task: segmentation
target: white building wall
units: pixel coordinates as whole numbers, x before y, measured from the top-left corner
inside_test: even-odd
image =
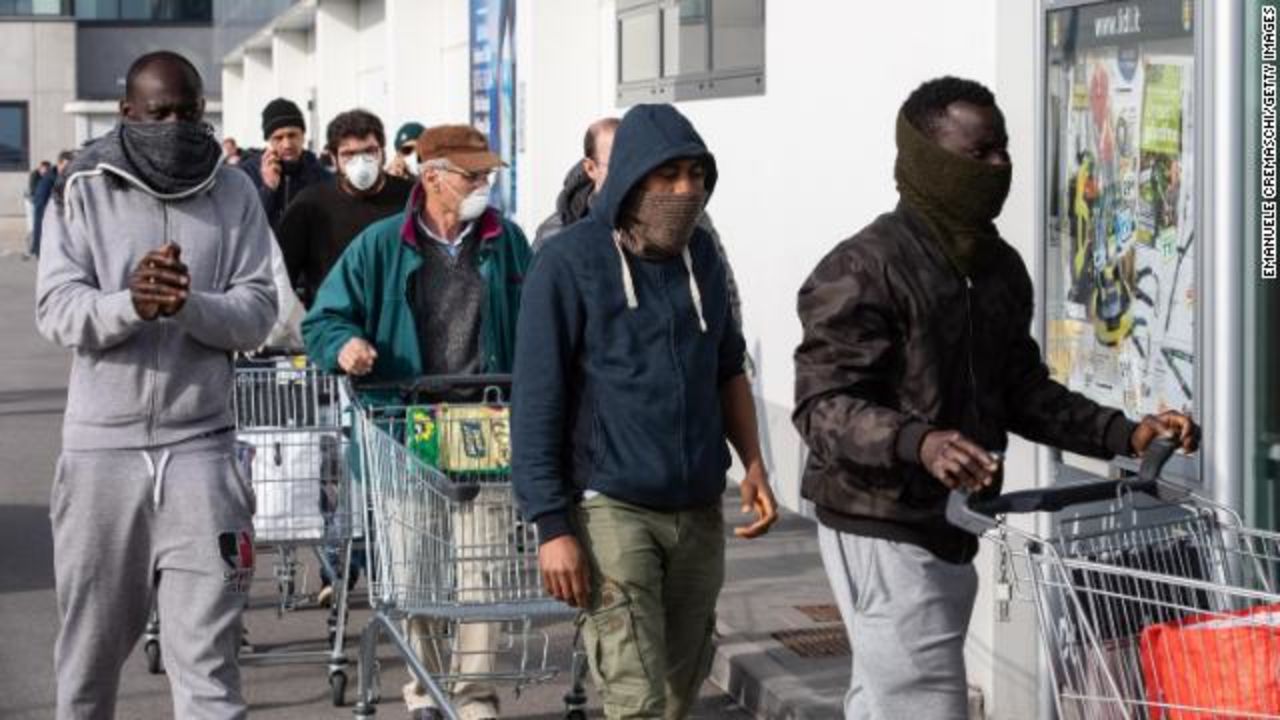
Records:
[[[275,83],[275,96],[286,98],[296,103],[307,118],[309,135],[315,138],[316,148],[323,143],[323,128],[314,128],[314,114],[308,112],[308,104],[315,87],[314,59],[310,31],[291,30],[273,33],[271,44]]]
[[[357,60],[358,64],[356,105],[385,118],[390,108],[388,68],[390,56],[386,15],[386,0],[363,0],[358,7],[359,24]],[[326,124],[332,116],[323,119]]]
[[[262,147],[264,145],[261,118],[261,113],[266,104],[278,96],[272,49],[268,47],[245,50],[243,65],[243,85],[244,111],[242,128],[243,138],[237,140],[244,146]]]
[[[244,66],[242,62],[224,64],[221,69],[222,79],[224,129],[225,135],[234,138],[240,147],[257,146],[260,135],[255,136],[246,121],[250,114],[245,96],[247,89],[244,82]]]
[[[389,142],[400,125],[411,120],[426,123],[424,119],[432,115],[435,105],[433,98],[439,88],[443,67],[438,43],[424,42],[424,37],[429,35],[443,24],[443,3],[439,0],[386,0],[386,35],[388,58],[387,77],[389,94],[387,115],[382,116]]]
[[[316,10],[314,48],[317,83],[316,106],[317,127],[310,130],[313,137],[323,137],[324,128],[335,115],[356,106],[360,100],[358,82],[360,65],[358,61],[360,44],[359,31],[360,26],[359,5],[355,0],[321,0]]]

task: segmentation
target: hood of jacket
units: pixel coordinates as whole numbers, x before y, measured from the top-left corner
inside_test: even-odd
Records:
[[[616,132],[610,158],[608,176],[598,198],[591,207],[591,214],[611,228],[616,228],[621,211],[634,188],[653,170],[674,159],[690,157],[704,157],[707,163],[705,181],[707,196],[712,194],[718,178],[715,160],[690,122],[672,106],[663,104],[642,104],[634,107],[625,114]]]
[[[594,182],[587,174],[580,161],[574,163],[564,178],[563,187],[556,200],[556,214],[562,226],[566,227],[589,215],[592,203],[591,198],[594,191]]]
[[[125,152],[120,137],[120,129],[118,125],[109,132],[87,143],[75,154],[63,173],[59,174],[54,170],[49,174],[53,179],[53,195],[59,204],[65,205],[64,198],[74,184],[87,177],[104,173],[161,201],[179,200],[199,195],[207,190],[214,184],[220,168],[224,165],[224,159],[214,163],[209,173],[190,187],[179,192],[169,193],[160,192],[146,183]]]

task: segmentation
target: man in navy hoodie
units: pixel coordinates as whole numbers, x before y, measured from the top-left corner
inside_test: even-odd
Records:
[[[669,105],[639,105],[627,113],[616,133],[606,182],[588,218],[568,228],[536,256],[526,280],[517,332],[513,404],[513,481],[524,516],[538,526],[540,567],[548,593],[586,611],[585,638],[608,718],[684,718],[710,668],[715,605],[725,572],[722,503],[731,442],[747,472],[740,486],[744,512],[755,510],[756,520],[735,533],[748,538],[763,534],[776,519],[776,508],[760,454],[753,403],[743,369],[744,341],[731,316],[725,266],[699,220],[717,178],[715,161],[688,120]]]

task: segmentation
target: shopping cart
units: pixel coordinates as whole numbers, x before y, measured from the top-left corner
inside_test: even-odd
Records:
[[[363,480],[371,510],[369,554],[370,600],[375,612],[361,636],[356,717],[373,716],[380,697],[376,649],[382,636],[389,638],[421,687],[430,694],[447,718],[457,718],[448,696],[461,685],[473,682],[514,684],[517,689],[552,680],[560,671],[550,663],[548,623],[573,618],[576,612],[545,595],[537,562],[538,541],[535,526],[520,522],[510,482],[510,443],[506,395],[510,376],[427,377],[409,385],[359,385],[349,391],[359,406],[355,425]],[[570,692],[565,696],[566,718],[585,718],[582,682],[586,662],[575,641],[570,663]]]
[[[538,534],[534,525],[520,520],[512,490],[507,394],[511,381],[508,374],[421,378],[410,384],[358,384],[347,389],[358,405],[355,425],[362,477],[370,509],[369,584],[373,615],[361,636],[356,717],[374,716],[380,696],[377,648],[382,636],[389,638],[415,678],[450,720],[457,718],[448,694],[465,683],[510,683],[519,689],[555,679],[560,670],[551,664],[548,623],[575,618],[576,611],[546,595],[538,568]],[[585,719],[585,658],[575,637],[570,662],[570,689],[564,698],[567,719]],[[406,623],[418,625],[411,634]]]
[[[1062,719],[1194,720],[1280,717],[1280,534],[1247,528],[1235,512],[1158,476],[1176,447],[1161,439],[1147,453],[1136,478],[1015,492],[985,501],[954,491],[946,511],[950,522],[996,543],[1000,555],[997,603],[1016,599],[1033,603],[1051,674],[1058,715]],[[1008,522],[1009,514],[1057,512],[1054,537],[1044,538]]]
[[[321,372],[298,354],[268,350],[251,358],[238,358],[232,400],[236,423],[238,464],[252,481],[255,499],[254,530],[257,556],[273,556],[273,576],[277,591],[277,617],[299,608],[311,595],[302,551],[312,550],[334,588],[325,649],[284,649],[258,652],[242,646],[240,660],[244,665],[307,662],[326,663],[333,705],[343,705],[347,685],[345,639],[353,543],[363,537],[363,498],[354,490],[348,470],[349,428],[343,425],[351,410],[337,376]],[[154,613],[143,636],[149,671],[156,673],[162,670],[158,639],[159,619]]]

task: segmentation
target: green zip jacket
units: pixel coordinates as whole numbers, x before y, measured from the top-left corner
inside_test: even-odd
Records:
[[[356,237],[324,280],[302,325],[307,354],[323,371],[338,371],[338,356],[343,346],[354,337],[365,338],[379,353],[368,379],[374,382],[408,381],[422,376],[421,349],[414,314],[407,297],[409,279],[422,265],[412,213],[407,210],[370,225]],[[481,338],[485,373],[510,373],[512,366],[520,293],[531,255],[528,243],[520,228],[491,208],[477,221],[480,237],[479,268],[488,288]]]

